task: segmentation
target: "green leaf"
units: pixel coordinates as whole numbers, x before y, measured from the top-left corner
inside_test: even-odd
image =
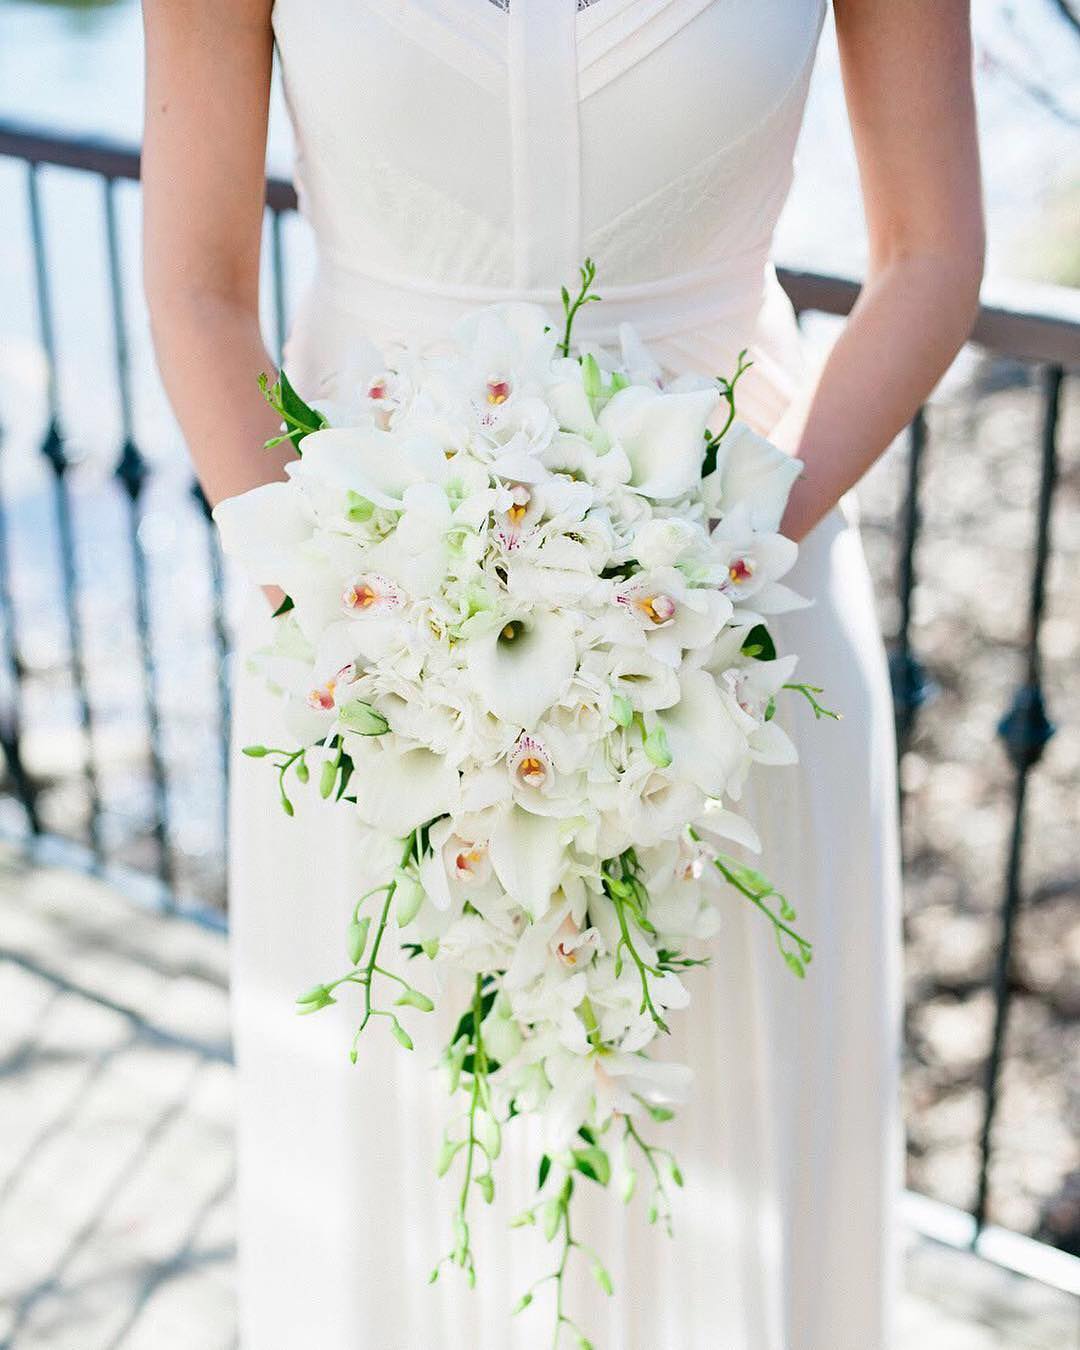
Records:
[[[354,769],[354,765],[352,759],[349,755],[342,753],[340,761],[340,778],[335,798],[338,801],[342,800]]]
[[[369,704],[359,699],[355,699],[340,709],[338,715],[339,724],[345,729],[364,736],[375,736],[385,734],[389,729],[388,721]]]
[[[673,1110],[667,1107],[655,1105],[646,1104],[646,1109],[653,1120],[658,1123],[664,1123],[673,1119],[675,1114]]]
[[[299,427],[303,427],[309,430],[316,430],[326,425],[326,419],[303,400],[291,384],[284,369],[280,369],[276,386],[278,392],[281,410],[286,419]]]
[[[551,1164],[551,1157],[545,1153],[541,1158],[539,1163],[537,1189],[542,1190],[550,1172]]]
[[[542,1229],[547,1241],[552,1241],[558,1230],[562,1219],[563,1205],[561,1198],[555,1197],[546,1202],[541,1210]]]
[[[572,1151],[575,1168],[584,1175],[605,1187],[609,1183],[611,1174],[610,1161],[606,1151],[598,1146],[594,1145],[583,1149],[576,1149]]]
[[[347,932],[347,950],[350,961],[355,966],[359,965],[365,949],[372,918],[368,914],[348,924]]]
[[[759,660],[770,661],[776,659],[777,653],[775,645],[771,635],[764,624],[757,624],[748,633],[742,647],[742,654]]]
[[[295,607],[292,598],[286,595],[278,606],[274,611],[271,617],[276,618],[285,614]]]

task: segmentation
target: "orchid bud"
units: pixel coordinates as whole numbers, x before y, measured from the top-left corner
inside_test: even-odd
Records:
[[[409,1006],[423,1012],[432,1012],[435,1006],[432,1000],[426,995],[410,986],[404,989],[402,993],[395,1002],[395,1006]]]
[[[344,728],[364,736],[374,736],[383,734],[389,730],[388,721],[369,704],[356,698],[339,710],[339,723]]]
[[[649,732],[644,741],[643,747],[646,755],[653,764],[660,768],[667,768],[672,762],[672,756],[664,729],[659,723]]]
[[[416,917],[425,897],[425,893],[420,882],[410,874],[400,870],[395,873],[396,920],[399,927],[404,928]]]
[[[498,1157],[501,1149],[501,1131],[498,1123],[492,1115],[484,1109],[476,1111],[473,1126],[474,1135],[489,1158],[493,1160]]]
[[[348,924],[347,933],[347,951],[350,960],[355,967],[360,964],[366,945],[372,917],[366,915]]]
[[[633,714],[632,706],[626,696],[613,692],[611,699],[611,713],[612,719],[620,728],[626,728],[631,725]]]

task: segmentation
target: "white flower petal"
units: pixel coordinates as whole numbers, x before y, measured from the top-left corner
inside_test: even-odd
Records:
[[[311,536],[313,529],[312,515],[302,495],[288,482],[271,482],[218,503],[213,512],[213,518],[218,527],[224,553],[239,560],[248,572],[252,580],[260,584],[280,583],[289,558]]]
[[[642,495],[659,500],[670,500],[683,495],[700,482],[706,424],[719,403],[719,393],[714,389],[673,394],[664,394],[643,386],[632,386],[616,393],[599,416],[600,427],[628,454],[633,470],[631,483]]]
[[[716,514],[724,514],[736,503],[746,507],[754,530],[774,531],[778,529],[792,486],[803,471],[803,463],[779,449],[738,419],[732,423],[720,442],[715,481],[709,482],[710,504]]]
[[[559,699],[576,668],[577,659],[572,627],[568,619],[556,614],[539,610],[526,618],[509,621],[493,631],[473,639],[470,644],[468,674],[475,688],[491,712],[505,722],[530,730],[543,714]]]
[[[497,877],[508,894],[535,920],[545,913],[558,886],[566,861],[564,851],[564,827],[560,821],[551,817],[534,815],[515,805],[504,811],[494,828],[489,843],[489,854]]]
[[[656,714],[664,727],[673,758],[672,771],[691,782],[711,796],[720,797],[747,757],[747,741],[730,716],[728,705],[713,677],[703,670],[691,670],[682,673],[680,680],[680,699],[675,705]]]
[[[383,738],[348,736],[346,748],[355,763],[349,789],[355,793],[358,814],[367,824],[393,837],[403,838],[418,826],[455,808],[458,795],[458,774],[447,760],[422,748],[401,749],[392,741],[384,742]]]

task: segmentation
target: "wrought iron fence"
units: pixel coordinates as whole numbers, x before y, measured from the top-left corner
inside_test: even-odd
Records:
[[[36,343],[44,357],[42,415],[33,452],[45,467],[51,522],[34,517],[33,538],[15,540],[8,496],[0,490],[0,744],[4,759],[0,798],[20,805],[19,818],[3,822],[31,839],[63,835],[83,845],[93,866],[104,867],[118,860],[156,874],[166,904],[193,889],[219,904],[228,769],[224,750],[229,722],[226,601],[220,555],[201,494],[190,478],[170,499],[167,511],[200,520],[206,603],[201,617],[186,614],[180,642],[211,654],[203,675],[212,692],[197,729],[212,746],[213,767],[203,753],[195,793],[218,825],[216,839],[203,852],[201,869],[186,868],[173,831],[179,766],[171,724],[178,705],[163,705],[162,609],[155,599],[161,584],[148,542],[148,500],[162,466],[141,447],[135,411],[125,259],[118,207],[119,193],[140,176],[137,151],[102,141],[66,138],[0,122],[0,162],[22,174],[30,253]],[[1080,368],[1080,306],[1073,295],[1048,289],[1037,303],[983,306],[971,341],[982,349],[1037,369],[1041,380],[1040,485],[1031,534],[1032,562],[1022,678],[997,727],[1013,767],[1010,834],[992,966],[993,1027],[983,1075],[983,1104],[978,1129],[978,1177],[970,1206],[972,1243],[982,1243],[988,1216],[990,1171],[1005,1034],[1012,995],[1011,973],[1016,923],[1024,898],[1022,879],[1029,781],[1054,730],[1044,704],[1040,648],[1058,471],[1058,434],[1063,388]],[[85,258],[84,266],[104,274],[117,422],[111,486],[98,481],[93,492],[120,498],[119,540],[80,536],[80,464],[65,422],[43,178],[66,170],[96,181],[101,195],[104,256]],[[126,554],[131,593],[125,616],[134,640],[125,647],[128,682],[123,711],[141,727],[142,753],[125,755],[123,774],[142,781],[137,807],[108,805],[102,779],[112,774],[85,619],[88,552],[118,545]],[[929,447],[927,418],[921,411],[910,428],[902,504],[895,528],[898,620],[890,654],[900,753],[910,744],[933,681],[920,660],[912,600],[919,576],[920,493]],[[45,662],[27,657],[28,633],[36,619],[19,600],[17,553],[29,543],[35,550],[29,567],[55,569],[54,609],[64,636]],[[280,348],[287,321],[284,221],[297,205],[291,184],[274,180],[267,185],[269,295],[274,336]],[[788,269],[780,274],[798,312],[845,316],[857,298],[857,282]],[[74,759],[52,761],[34,742],[46,685],[49,716],[55,721],[59,686],[66,685],[70,714],[63,743],[78,746]]]

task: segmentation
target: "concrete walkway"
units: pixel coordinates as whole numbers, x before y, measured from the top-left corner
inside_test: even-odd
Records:
[[[119,891],[69,869],[24,865],[13,852],[0,852],[0,1350],[229,1350],[237,1345],[234,1326],[231,1101],[224,938],[200,926],[138,907]],[[1075,1301],[947,1248],[921,1242],[912,1244],[898,1350],[1068,1350],[1080,1344]],[[243,1350],[299,1350],[260,1345]]]

